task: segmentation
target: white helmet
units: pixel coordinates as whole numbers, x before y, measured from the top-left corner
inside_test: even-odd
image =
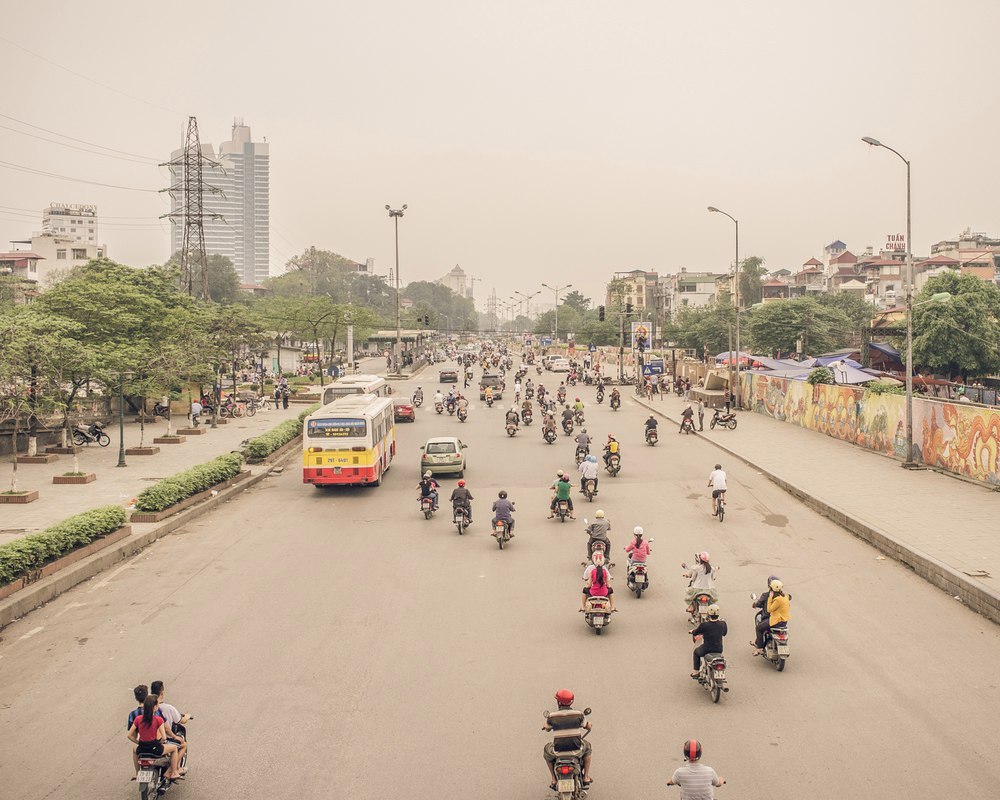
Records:
[[[644,529],[640,526],[635,526],[633,530],[633,534],[637,536],[642,536],[644,532]]]
[[[606,518],[605,517],[605,512],[602,510],[598,510],[595,515],[595,518],[600,519]]]
[[[557,477],[563,477],[564,473],[565,472],[561,469],[560,468],[557,472]]]
[[[429,470],[425,472],[423,477],[426,478],[430,478],[432,475],[431,470],[430,472]]]

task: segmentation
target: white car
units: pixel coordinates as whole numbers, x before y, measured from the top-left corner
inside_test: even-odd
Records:
[[[549,366],[550,371],[557,373],[567,373],[571,371],[570,362],[565,358],[556,358],[550,361]]]

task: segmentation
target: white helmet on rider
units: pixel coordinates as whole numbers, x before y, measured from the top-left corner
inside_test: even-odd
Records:
[[[595,518],[600,519],[606,518],[605,517],[605,513],[603,510],[599,509],[595,514]]]
[[[432,474],[429,470],[425,472],[423,476],[424,478],[428,478],[432,477]]]
[[[717,618],[720,614],[720,609],[717,604],[713,604],[707,607],[707,615],[712,618]]]
[[[635,526],[633,530],[633,534],[636,536],[641,537],[644,533],[644,529],[640,526]]]

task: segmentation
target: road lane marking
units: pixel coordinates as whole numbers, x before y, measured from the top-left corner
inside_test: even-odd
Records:
[[[81,603],[73,602],[69,604],[55,615],[56,619],[67,612],[75,608],[85,607],[86,603]]]
[[[44,626],[40,626],[33,629],[20,637],[19,636],[19,640],[25,640],[44,630]]]
[[[114,571],[103,580],[91,587],[90,592],[93,592],[99,589],[104,588],[117,576],[134,565],[138,561],[141,556],[139,556],[123,565]]]

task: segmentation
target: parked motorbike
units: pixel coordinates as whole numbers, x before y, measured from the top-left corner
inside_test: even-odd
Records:
[[[443,403],[437,402],[436,402],[434,407],[437,414],[442,414],[444,410],[444,406]]]
[[[587,625],[595,630],[596,635],[600,635],[603,629],[610,625],[612,614],[609,597],[594,597],[590,596],[586,598],[584,615]]]
[[[726,662],[723,654],[709,653],[703,657],[699,674],[696,679],[704,689],[709,692],[714,703],[718,703],[723,692],[728,693],[729,689],[726,679]],[[697,640],[701,636],[693,638]]]
[[[655,446],[658,440],[658,436],[657,429],[651,428],[646,430],[645,440],[647,444],[651,446]]]
[[[584,753],[582,741],[590,732],[583,727],[585,716],[591,713],[589,706],[582,711],[570,709],[561,709],[553,712],[545,711],[544,716],[548,721],[560,719],[560,729],[553,729],[552,750],[556,758],[554,765],[556,777],[556,790],[558,800],[586,800],[587,791],[583,783],[583,765]],[[576,725],[576,727],[567,727],[567,723]]]
[[[712,417],[710,421],[710,429],[714,429],[718,425],[725,427],[731,430],[735,430],[737,426],[737,421],[735,412],[721,413],[719,409],[715,409]]]
[[[458,420],[463,423],[465,422],[468,416],[468,412],[467,409],[459,408],[457,414]]]
[[[74,427],[72,435],[74,445],[79,446],[83,446],[95,441],[102,447],[107,447],[110,443],[110,438],[104,431],[102,423],[96,421],[87,426],[79,424]]]
[[[430,519],[434,512],[434,507],[433,498],[429,497],[420,497],[419,501],[420,503],[420,509],[426,519]]]
[[[789,649],[787,623],[770,629],[764,633],[764,650],[763,657],[773,665],[776,670],[780,672],[784,670],[786,661],[790,653]],[[761,622],[767,612],[763,609],[758,609],[755,618],[755,626]],[[751,598],[755,603],[758,598],[757,593],[751,593]]]
[[[551,445],[556,441],[557,435],[555,431],[550,428],[548,428],[543,431],[543,438],[546,443]]]
[[[504,520],[496,520],[493,526],[493,530],[492,534],[497,542],[499,549],[503,549],[506,543],[510,540],[511,536],[509,523]]]
[[[616,453],[612,453],[608,457],[605,468],[611,477],[617,477],[620,470],[620,454]]]

